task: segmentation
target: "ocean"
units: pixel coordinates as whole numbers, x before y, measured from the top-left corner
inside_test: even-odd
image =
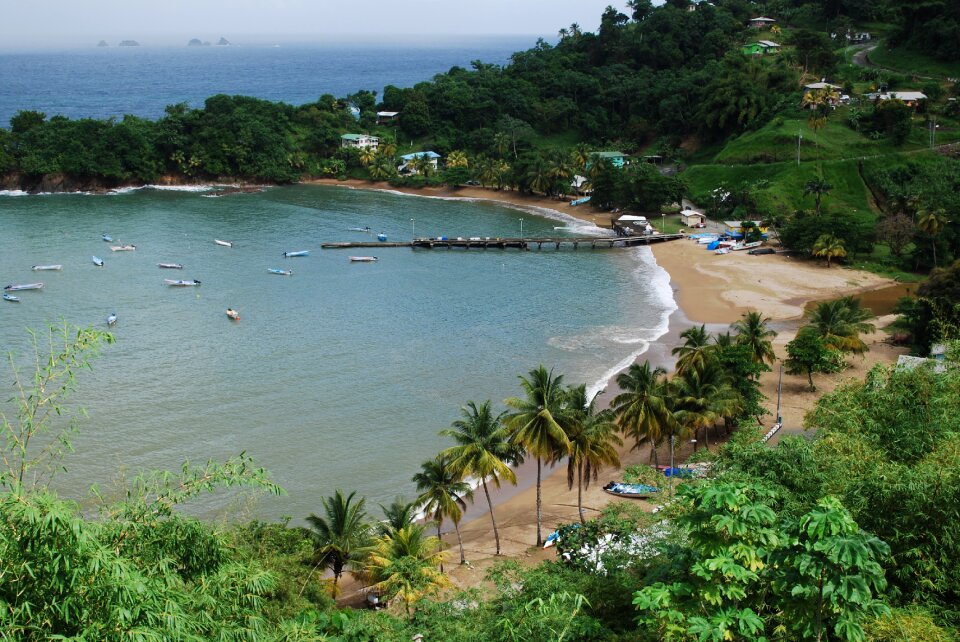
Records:
[[[112,47],[62,50],[14,52],[0,50],[0,124],[7,128],[10,118],[22,109],[75,118],[121,118],[127,114],[148,118],[161,117],[166,106],[185,102],[191,107],[202,107],[205,99],[216,94],[245,95],[297,105],[313,102],[326,93],[343,98],[362,89],[376,91],[379,97],[387,84],[407,88],[456,66],[468,68],[474,59],[493,64],[507,64],[512,53],[533,47],[537,37],[501,37],[463,38],[454,43],[420,44],[382,42],[371,44],[317,43],[246,44],[241,42],[227,46],[187,47]]]

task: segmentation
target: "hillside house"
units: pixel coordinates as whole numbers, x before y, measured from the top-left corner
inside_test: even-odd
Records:
[[[600,152],[591,152],[589,155],[591,160],[587,161],[587,168],[591,167],[595,163],[601,161],[609,161],[614,167],[621,168],[628,164],[627,155],[619,151],[602,151]]]
[[[734,237],[743,236],[743,221],[724,221],[725,233]],[[758,220],[754,220],[753,222],[759,230],[761,234],[767,234],[768,227],[762,224],[762,222]]]
[[[400,112],[384,111],[378,111],[376,115],[377,117],[376,124],[389,124],[394,122],[398,120]]]
[[[400,174],[416,174],[420,172],[413,166],[414,159],[424,158],[428,159],[430,165],[435,172],[438,168],[438,161],[442,156],[432,151],[422,151],[408,154],[401,156],[402,164],[397,169]]]
[[[379,138],[377,137],[364,134],[345,134],[341,136],[341,147],[345,148],[368,149],[377,150],[379,145]]]
[[[899,100],[912,107],[918,107],[923,101],[927,100],[927,96],[921,92],[917,91],[891,91],[889,92],[880,92],[865,94],[864,98],[868,100],[880,101],[887,100]]]
[[[756,29],[766,29],[772,26],[777,20],[770,18],[760,16],[762,17],[752,18],[748,23],[748,27]]]
[[[742,53],[746,55],[754,55],[759,56],[778,53],[781,45],[772,41],[764,40],[760,40],[756,42],[747,44],[742,46]]]

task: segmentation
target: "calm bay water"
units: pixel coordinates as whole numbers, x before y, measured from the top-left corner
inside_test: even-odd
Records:
[[[108,486],[120,471],[178,467],[183,460],[221,459],[245,450],[271,471],[290,496],[262,500],[255,513],[267,519],[289,514],[298,519],[319,508],[319,498],[342,486],[385,504],[397,493],[412,495],[411,475],[448,442],[436,434],[451,423],[466,400],[500,400],[520,393],[516,377],[541,363],[595,388],[665,331],[667,314],[674,308],[668,278],[646,249],[602,251],[433,251],[386,248],[358,252],[380,256],[379,263],[350,263],[348,250],[320,250],[320,242],[367,238],[347,228],[367,225],[396,239],[409,239],[414,218],[417,236],[516,236],[521,218],[527,236],[562,234],[561,222],[488,203],[431,199],[317,186],[299,186],[213,198],[205,194],[147,189],[115,195],[0,196],[0,279],[3,283],[45,281],[43,291],[21,293],[22,304],[0,304],[0,342],[22,355],[28,344],[25,330],[58,321],[104,327],[107,314],[117,311],[116,341],[82,377],[76,399],[89,413],[58,487],[75,496],[94,483]],[[112,253],[99,236],[104,232],[138,247],[135,252]],[[200,498],[196,511],[211,516],[223,505],[223,499]],[[200,288],[169,288],[163,278],[201,279]],[[31,264],[63,263],[63,272],[33,273]],[[311,249],[309,258],[283,259],[281,252]],[[223,313],[228,306],[240,310],[243,320],[233,324]],[[157,269],[160,261],[183,263],[183,271]],[[272,266],[295,270],[289,278],[267,273]],[[234,249],[214,245],[213,238],[234,240]],[[93,253],[107,260],[102,269],[91,264]]]

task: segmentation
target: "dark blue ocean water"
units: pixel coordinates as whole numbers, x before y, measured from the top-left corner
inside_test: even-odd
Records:
[[[52,116],[109,118],[130,114],[153,118],[160,116],[167,105],[183,102],[199,108],[207,97],[220,93],[246,95],[297,105],[312,102],[327,92],[341,98],[363,88],[381,93],[384,86],[410,87],[454,66],[468,67],[474,59],[493,64],[505,64],[512,53],[532,47],[537,37],[507,37],[463,38],[455,44],[376,44],[372,45],[326,44],[243,45],[196,47],[114,47],[13,53],[0,51],[0,126],[9,127],[9,119],[20,109],[38,110]]]

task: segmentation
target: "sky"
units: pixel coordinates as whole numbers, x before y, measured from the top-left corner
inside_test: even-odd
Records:
[[[277,40],[307,41],[364,36],[405,40],[419,36],[530,35],[554,38],[559,29],[576,22],[585,30],[595,31],[604,8],[611,4],[623,10],[627,1],[593,0],[405,0],[7,0],[0,0],[0,49],[60,46],[83,46],[105,40],[112,45],[123,39],[137,40],[141,45],[182,44],[193,37],[215,42],[222,36],[233,42]]]

